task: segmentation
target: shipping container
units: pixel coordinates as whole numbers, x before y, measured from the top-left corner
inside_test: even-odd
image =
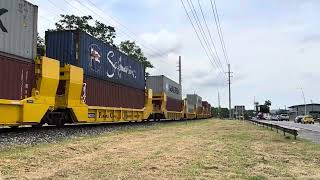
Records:
[[[172,111],[181,112],[182,110],[182,101],[177,99],[168,97],[167,100],[167,106],[166,106],[168,111]]]
[[[109,81],[102,80],[86,76],[84,79],[85,86],[84,90],[85,98],[86,103],[90,106],[114,107],[141,109],[144,107],[145,99],[145,91],[143,90],[130,87],[119,84],[113,83]]]
[[[11,57],[0,55],[0,99],[19,100],[26,98],[31,96],[32,88],[36,87],[35,86],[35,67],[33,62],[22,61],[19,59],[15,59]]]
[[[204,108],[208,108],[209,103],[206,101],[202,101],[202,105]]]
[[[181,85],[180,85],[174,81],[168,78],[163,75],[160,76],[148,76],[146,79],[146,87],[152,89],[154,93],[162,93],[162,92],[166,93],[167,97],[168,97],[182,101],[182,96]]]
[[[194,106],[198,107],[202,107],[202,97],[198,96],[200,95],[194,94],[187,94],[187,104],[194,107]]]
[[[145,69],[143,64],[119,51],[118,49],[91,36],[84,32],[78,31],[48,31],[45,38],[46,44],[46,55],[51,58],[58,59],[61,63],[61,65],[70,64],[83,68],[86,76],[109,81],[142,90],[145,89]]]
[[[6,53],[24,58],[27,60],[31,61],[35,58],[36,54],[37,27],[38,13],[38,7],[24,0],[0,0],[0,52]]]

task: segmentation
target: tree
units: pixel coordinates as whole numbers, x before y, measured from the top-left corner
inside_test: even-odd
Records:
[[[120,50],[129,56],[133,58],[138,60],[140,62],[145,66],[145,71],[148,68],[152,68],[154,67],[151,63],[144,55],[141,48],[133,41],[132,41],[127,40],[120,43]],[[148,76],[150,74],[146,72],[146,76]]]
[[[220,118],[227,118],[229,117],[229,109],[227,108],[220,108],[220,117],[219,116],[218,114],[219,108],[212,107],[211,110],[211,114],[212,112],[213,117]]]
[[[266,100],[264,104],[265,105],[269,107],[271,106],[272,102],[270,100]]]
[[[85,32],[104,42],[104,43],[108,43],[114,46],[114,38],[116,38],[116,32],[114,27],[105,25],[105,24],[96,20],[93,20],[92,16],[88,15],[89,16],[85,16],[65,15],[61,15],[60,14],[61,18],[56,24],[55,22],[56,30],[80,30]],[[93,24],[95,25],[90,25]]]
[[[45,46],[44,39],[39,36],[39,33],[37,36],[37,55],[42,56],[46,55],[45,54]]]

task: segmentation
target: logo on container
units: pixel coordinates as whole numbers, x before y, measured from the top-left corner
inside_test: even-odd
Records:
[[[8,32],[4,25],[3,24],[0,18],[0,28],[3,32],[7,33]],[[6,13],[8,12],[8,10],[3,8],[1,8],[0,11],[0,16],[1,16]]]
[[[166,84],[166,88],[168,92],[169,91],[175,94],[180,95],[180,91],[179,88],[173,86],[169,84]]]
[[[89,65],[92,70],[96,72],[100,71],[101,67],[101,51],[99,47],[95,44],[91,44],[93,45],[90,45],[89,49],[90,53],[90,61]]]
[[[121,56],[114,58],[114,61],[112,61],[113,57],[115,57],[115,53],[113,51],[109,51],[107,55],[107,59],[109,63],[111,66],[107,71],[107,77],[109,78],[113,78],[117,77],[120,79],[122,78],[122,74],[125,74],[132,77],[134,79],[136,79],[137,78],[135,69],[134,71],[131,66],[126,66],[122,64],[122,58]]]

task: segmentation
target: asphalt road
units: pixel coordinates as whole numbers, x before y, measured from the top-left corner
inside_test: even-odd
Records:
[[[309,140],[316,143],[320,144],[320,127],[319,123],[313,124],[305,124],[295,123],[291,121],[265,121],[276,125],[286,126],[288,127],[297,128],[298,130],[298,137]]]

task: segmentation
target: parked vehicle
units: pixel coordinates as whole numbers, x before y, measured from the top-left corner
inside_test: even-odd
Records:
[[[303,116],[297,116],[294,121],[296,123],[302,123]]]
[[[264,116],[263,117],[263,113],[258,113],[257,118],[259,120],[266,120]]]
[[[265,115],[265,119],[268,120],[272,120],[271,117],[271,115],[267,114],[269,115]]]
[[[301,122],[304,124],[314,124],[314,118],[310,115],[306,115],[305,117],[304,115]]]
[[[281,114],[278,116],[278,120],[281,121],[289,121],[289,117],[288,114]]]
[[[276,121],[278,120],[278,117],[276,115],[272,115],[271,118],[271,120]]]

